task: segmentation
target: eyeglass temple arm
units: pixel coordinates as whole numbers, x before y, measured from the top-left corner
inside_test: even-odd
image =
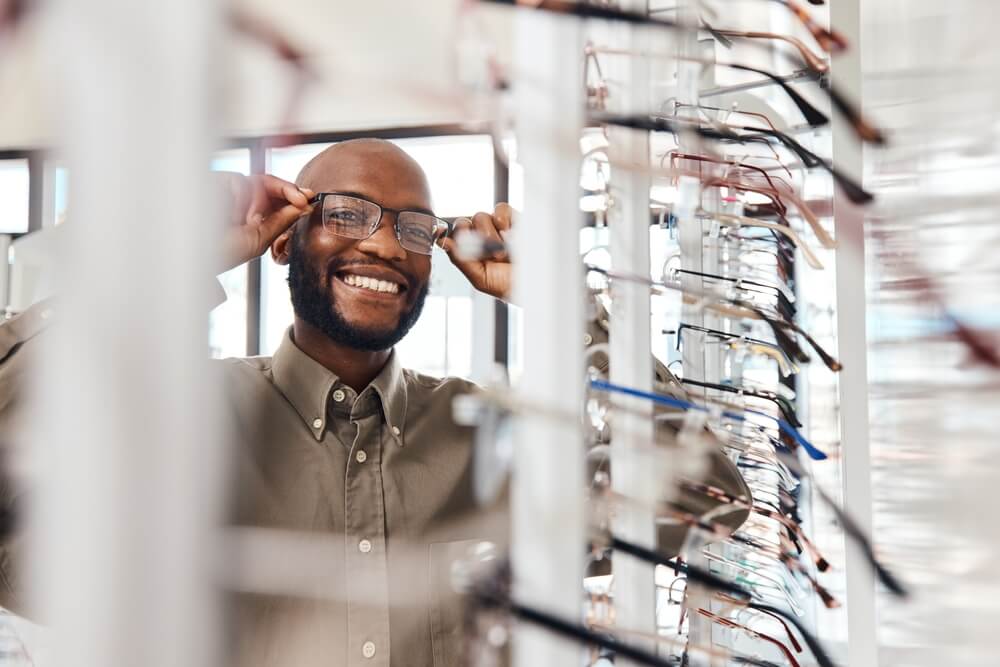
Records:
[[[781,642],[774,638],[756,631],[746,626],[724,618],[706,610],[698,608],[697,612],[715,623],[736,629],[742,630],[754,638],[760,639],[778,647],[791,667],[801,667],[792,652]]]
[[[757,220],[753,218],[728,214],[711,214],[712,218],[723,224],[737,228],[743,226],[765,228],[783,234],[797,248],[801,250],[806,261],[810,267],[823,271],[824,267],[812,249],[799,235],[795,230],[787,226],[762,220]]]
[[[843,526],[845,533],[861,546],[866,558],[875,571],[878,578],[892,593],[898,597],[904,598],[908,596],[908,592],[903,584],[879,562],[875,555],[874,549],[870,540],[866,534],[848,513],[825,492],[821,485],[813,484],[820,498],[834,513],[839,523]],[[776,449],[777,454],[793,472],[805,477],[810,476],[794,455],[782,449]]]
[[[743,143],[749,141],[768,141],[763,137],[739,134],[733,130],[740,130],[758,133],[778,140],[799,157],[807,167],[821,167],[829,173],[851,201],[859,204],[870,203],[875,198],[849,177],[845,175],[827,161],[820,158],[787,134],[777,130],[746,126],[730,126],[717,121],[712,128],[696,125],[691,129],[702,137],[723,141],[734,141]],[[597,122],[643,130],[671,132],[675,134],[682,130],[684,123],[678,123],[662,117],[644,116],[620,116],[603,114],[594,117]]]
[[[522,0],[479,0],[493,4],[514,5],[523,5],[533,9],[574,16],[581,18],[592,18],[644,25],[655,25],[676,30],[690,30],[690,27],[676,21],[654,17],[645,12],[627,11],[595,4],[572,2],[565,0],[533,0],[529,2]],[[886,142],[884,135],[876,128],[861,117],[838,91],[833,90],[832,83],[828,82],[823,87],[830,95],[835,106],[847,116],[859,137],[867,141],[881,144]],[[829,52],[843,50],[848,44],[837,32],[820,27],[808,13],[794,5],[788,0],[775,0],[786,5],[805,24],[822,48]]]
[[[689,580],[706,586],[715,590],[730,594],[733,598],[743,601],[749,608],[766,610],[785,618],[799,630],[816,659],[820,667],[834,667],[834,664],[818,640],[807,631],[799,621],[786,612],[777,608],[755,602],[751,593],[738,585],[728,581],[709,571],[693,565],[669,558],[653,550],[633,544],[612,535],[609,540],[611,548],[649,563],[666,566],[678,574],[684,574]]]
[[[874,196],[864,190],[862,186],[835,167],[828,161],[819,157],[804,147],[797,141],[785,133],[775,130],[765,130],[760,128],[742,127],[748,131],[757,132],[774,137],[799,156],[806,165],[813,167],[821,167],[829,173],[844,193],[853,203],[862,204],[869,203],[874,200]]]
[[[744,395],[750,397],[768,401],[775,403],[779,410],[787,421],[797,428],[801,428],[802,426],[790,404],[781,396],[769,392],[766,394],[756,390],[721,384],[700,381],[692,379],[681,379],[682,383],[688,384],[694,386]]]
[[[794,47],[812,70],[820,74],[824,74],[829,71],[829,65],[824,59],[817,55],[801,40],[794,36],[775,33],[754,31],[744,32],[732,30],[716,29],[715,33],[719,35],[744,39],[771,39],[786,42]]]

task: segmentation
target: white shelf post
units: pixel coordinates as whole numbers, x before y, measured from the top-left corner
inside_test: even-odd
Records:
[[[524,371],[518,391],[527,404],[552,407],[566,413],[582,415],[584,378],[583,357],[584,338],[583,277],[578,241],[581,217],[579,205],[580,136],[583,112],[581,27],[578,21],[523,10],[516,18],[516,76],[518,157],[524,168],[524,210],[513,240],[516,255],[514,301],[524,307]],[[527,413],[518,420],[512,489],[512,558],[515,598],[520,602],[575,621],[581,617],[584,550],[584,459],[582,427]],[[515,667],[579,665],[582,647],[524,623],[514,635],[513,656]]]

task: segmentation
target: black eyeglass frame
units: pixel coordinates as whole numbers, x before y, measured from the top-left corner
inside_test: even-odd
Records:
[[[381,225],[386,211],[395,215],[393,227],[397,241],[404,250],[427,256],[432,254],[435,243],[441,238],[449,237],[454,228],[453,223],[423,210],[405,209],[396,209],[388,207],[356,194],[332,191],[334,192],[319,192],[308,202],[315,207],[314,212],[319,211],[320,221],[326,231],[337,236],[359,240],[371,238]],[[369,204],[378,208],[379,214],[371,226],[366,236],[361,237],[349,236],[339,233],[328,228],[322,214],[324,201],[327,196],[334,196],[357,200]],[[403,243],[400,219],[403,213],[413,214],[433,218],[436,222],[435,235],[426,253],[406,247]]]

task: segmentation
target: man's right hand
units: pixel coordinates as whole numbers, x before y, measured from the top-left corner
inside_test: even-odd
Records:
[[[241,174],[228,172],[215,172],[214,177],[218,179],[224,191],[228,208],[228,224],[224,235],[221,273],[240,265],[263,254],[277,237],[301,217],[312,212],[312,206],[308,203],[315,193],[307,188],[300,189],[294,184],[270,175],[245,176]]]

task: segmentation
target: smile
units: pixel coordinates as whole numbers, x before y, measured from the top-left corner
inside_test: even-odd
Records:
[[[343,282],[350,286],[376,292],[392,294],[397,294],[402,290],[401,286],[395,282],[357,275],[348,273],[338,276]]]

